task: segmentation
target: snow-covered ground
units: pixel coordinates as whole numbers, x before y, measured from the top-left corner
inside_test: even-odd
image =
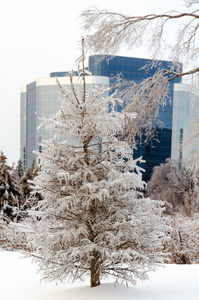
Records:
[[[21,254],[17,252],[12,252],[0,251],[0,300],[92,300],[112,300],[147,300],[194,300],[199,299],[199,265],[168,265],[164,268],[161,268],[155,272],[150,274],[150,278],[148,281],[140,282],[135,286],[128,287],[119,285],[115,287],[113,283],[103,283],[98,287],[90,289],[89,282],[70,284],[69,283],[57,285],[53,284],[40,283],[40,276],[36,271],[36,266],[31,264],[31,259],[20,259]]]

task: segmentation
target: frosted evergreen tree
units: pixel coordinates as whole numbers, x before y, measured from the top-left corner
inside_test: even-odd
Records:
[[[24,171],[23,164],[21,160],[21,158],[18,162],[16,169],[17,173],[20,179],[24,174]]]
[[[20,182],[24,197],[26,200],[29,199],[31,191],[30,186],[30,185],[29,181],[33,180],[33,176],[30,168],[27,168],[24,175],[21,179]]]
[[[35,163],[35,160],[33,160],[31,167],[27,168],[23,176],[20,181],[20,183],[23,193],[25,199],[28,200],[30,196],[31,193],[30,182],[31,181],[37,176],[39,168]]]
[[[3,212],[2,213],[13,221],[14,221],[17,216],[17,212],[24,201],[22,191],[20,187],[20,185],[19,178],[17,173],[14,169],[12,166],[12,168],[7,165],[7,159],[5,155],[1,151],[0,158],[0,212]]]
[[[125,120],[130,116],[117,113],[114,109],[117,99],[112,95],[105,97],[106,89],[98,86],[91,90],[87,90],[83,56],[83,70],[77,86],[73,83],[73,78],[71,73],[71,89],[67,89],[59,84],[61,106],[57,113],[48,119],[43,119],[46,129],[54,134],[54,138],[46,142],[42,153],[37,153],[41,166],[41,170],[33,182],[33,193],[40,193],[43,199],[32,212],[33,221],[30,225],[29,240],[35,251],[32,255],[38,263],[43,274],[43,278],[49,281],[61,281],[65,279],[82,280],[89,274],[91,287],[99,286],[101,278],[114,277],[117,282],[126,282],[136,283],[137,278],[146,279],[149,270],[155,270],[156,266],[163,262],[161,246],[165,236],[166,227],[162,213],[163,209],[161,202],[143,198],[142,191],[145,185],[141,176],[141,170],[132,157],[132,150],[126,142],[119,141],[116,137],[117,132],[122,130]],[[58,142],[57,139],[60,135],[66,138],[66,142]]]

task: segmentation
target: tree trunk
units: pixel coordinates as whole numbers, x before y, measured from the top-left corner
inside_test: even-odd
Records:
[[[96,252],[95,252],[91,261],[91,276],[90,285],[91,287],[95,287],[100,285],[100,267],[99,258]]]
[[[100,255],[98,251],[96,250],[94,250],[92,254],[92,256],[90,268],[91,276],[90,283],[90,287],[95,287],[100,285]],[[93,226],[95,223],[96,211],[96,207],[95,200],[92,200],[90,204],[89,210],[89,214],[88,219],[89,221],[88,225],[89,239],[93,244],[94,242],[94,237]]]

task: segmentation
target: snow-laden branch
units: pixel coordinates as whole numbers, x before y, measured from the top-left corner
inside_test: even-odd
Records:
[[[162,52],[165,53],[165,48],[171,52],[170,57],[174,62],[188,60],[196,60],[199,52],[198,30],[199,24],[199,8],[191,11],[190,7],[195,4],[198,8],[198,1],[187,1],[187,11],[183,12],[172,11],[161,14],[151,14],[140,16],[126,15],[119,13],[106,10],[100,10],[95,7],[83,10],[80,16],[83,22],[83,28],[88,34],[85,38],[88,48],[93,50],[95,52],[100,52],[108,54],[116,54],[121,47],[125,47],[129,49],[143,45],[147,46],[154,58]],[[176,28],[176,36],[172,44],[167,44],[165,37],[167,34],[167,24],[171,23],[174,24],[172,28]],[[179,19],[183,25],[175,24]]]

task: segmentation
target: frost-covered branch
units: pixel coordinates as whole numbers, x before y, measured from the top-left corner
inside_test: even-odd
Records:
[[[147,140],[153,137],[155,133],[157,125],[161,127],[162,125],[158,119],[159,108],[164,106],[170,102],[169,89],[169,84],[168,80],[165,75],[165,70],[161,70],[155,74],[155,75],[144,80],[140,84],[134,83],[136,82],[126,80],[118,76],[117,83],[114,87],[118,88],[117,91],[116,96],[124,100],[125,106],[123,112],[125,116],[125,124],[122,131],[121,135],[123,139],[127,140],[130,144],[135,145],[135,137],[139,137],[141,141],[144,135],[145,139]],[[132,113],[136,113],[136,117],[132,117]]]
[[[123,134],[125,138],[134,142],[136,135],[141,136],[143,132],[148,139],[153,136],[156,127],[158,123],[158,116],[159,108],[164,106],[169,97],[169,83],[173,80],[180,77],[191,78],[192,82],[198,76],[199,70],[197,64],[197,60],[199,53],[199,42],[198,38],[199,16],[198,1],[194,0],[185,1],[187,8],[182,12],[172,11],[161,14],[150,14],[141,16],[127,15],[117,12],[103,10],[93,7],[86,9],[82,12],[80,17],[83,23],[83,28],[87,34],[85,39],[88,49],[98,53],[100,52],[112,55],[116,54],[120,48],[125,47],[129,49],[141,46],[147,46],[154,59],[161,57],[161,53],[165,54],[165,49],[167,49],[169,59],[173,61],[173,65],[167,70],[160,66],[154,76],[144,81],[139,85],[132,83],[128,83],[124,80],[120,80],[121,90],[118,83],[118,97],[124,97],[127,105],[127,111],[136,112],[137,118],[126,117]],[[167,36],[167,28],[169,24],[173,24],[173,28],[176,28],[176,32],[175,40],[168,44],[164,37]],[[179,62],[183,62],[194,63],[185,71],[183,71]],[[154,60],[149,68],[153,66],[156,62]],[[183,25],[178,25],[180,20]]]
[[[179,60],[184,53],[196,52],[192,49],[198,49],[195,43],[196,41],[198,27],[199,11],[198,9],[191,11],[180,12],[172,11],[162,14],[151,14],[140,16],[132,16],[105,10],[100,10],[95,7],[82,11],[81,18],[83,21],[83,27],[85,31],[93,33],[87,35],[86,40],[90,48],[96,52],[115,53],[120,49],[120,47],[125,45],[128,49],[137,46],[147,43],[151,51],[152,48],[156,54],[162,47],[165,43],[163,38],[163,34],[166,29],[167,23],[174,21],[179,19],[183,21],[185,25],[181,27],[176,31],[177,41],[173,48],[177,50]],[[198,1],[189,1],[188,8],[194,4],[198,5]]]

